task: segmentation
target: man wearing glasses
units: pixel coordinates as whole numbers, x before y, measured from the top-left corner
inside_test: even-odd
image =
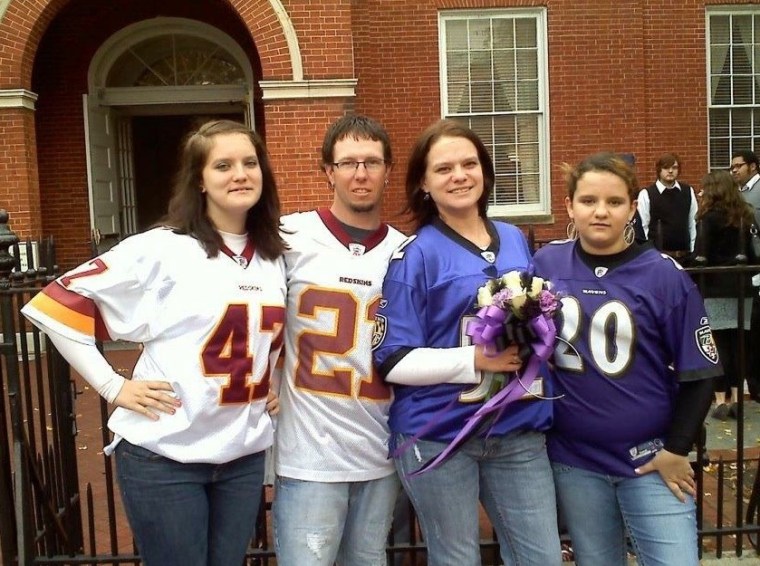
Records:
[[[293,566],[386,566],[385,545],[400,484],[392,462],[388,457],[388,410],[392,393],[373,368],[371,348],[375,331],[374,316],[381,298],[382,283],[390,256],[406,237],[380,220],[382,196],[393,164],[388,133],[374,119],[350,114],[339,119],[327,130],[322,147],[322,166],[334,198],[331,207],[282,217],[283,234],[290,247],[285,254],[288,289],[283,377],[280,395],[281,409],[276,437],[274,521],[278,565]]]
[[[755,223],[760,227],[760,184],[757,182],[760,181],[760,167],[757,156],[751,150],[742,150],[734,153],[731,160],[730,171],[733,178],[742,194],[743,198],[755,208]]]

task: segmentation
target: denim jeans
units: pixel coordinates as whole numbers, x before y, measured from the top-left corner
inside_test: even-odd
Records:
[[[535,431],[518,431],[502,437],[472,438],[440,466],[419,476],[409,476],[429,459],[440,453],[447,444],[441,442],[418,440],[395,459],[402,483],[415,508],[428,550],[428,565],[433,566],[481,566],[479,522],[479,501],[483,505],[497,534],[502,560],[506,566],[550,566],[562,563],[557,521],[555,492],[543,434]],[[399,446],[409,437],[399,434],[395,444]]]
[[[331,483],[300,480],[277,475],[273,507],[274,517],[275,545],[278,566],[332,566],[335,561],[340,566],[386,566],[386,543],[391,524],[393,510],[400,485],[395,473],[382,478],[368,481]]]
[[[179,463],[123,440],[116,447],[116,469],[125,510],[145,566],[234,566],[242,564],[250,540],[254,534],[261,496],[264,471],[264,451],[223,464]]]
[[[695,566],[699,564],[697,540],[696,509],[692,497],[683,503],[676,498],[656,472],[633,478],[608,476],[554,462],[553,469],[560,505],[566,520],[578,566],[626,566],[626,530],[629,535],[640,566]]]

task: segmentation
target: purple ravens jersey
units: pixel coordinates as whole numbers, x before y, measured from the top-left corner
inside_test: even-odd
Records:
[[[392,256],[383,286],[383,299],[376,315],[377,343],[374,350],[375,360],[381,375],[385,376],[404,354],[417,347],[450,348],[471,345],[471,340],[465,331],[468,322],[475,319],[477,290],[488,280],[513,270],[524,270],[530,262],[529,248],[523,235],[516,227],[502,223],[487,223],[493,244],[483,251],[439,221],[423,227]],[[394,385],[395,397],[390,409],[390,428],[394,432],[416,435],[429,440],[448,441],[454,438],[469,417],[483,405],[486,396],[478,385],[441,384],[421,386]],[[506,408],[490,429],[490,434],[502,435],[517,429],[544,430],[551,424],[552,402],[527,395]],[[539,393],[550,395],[546,380],[538,376]],[[485,435],[490,427],[480,433]]]
[[[614,256],[588,256],[573,240],[548,244],[536,252],[534,262],[537,275],[551,280],[563,298],[558,327],[560,337],[553,358],[556,392],[554,428],[549,433],[549,455],[553,461],[600,473],[634,478],[634,469],[646,463],[663,445],[671,420],[679,382],[712,378],[722,372],[703,302],[695,284],[675,261],[651,247],[634,245]]]

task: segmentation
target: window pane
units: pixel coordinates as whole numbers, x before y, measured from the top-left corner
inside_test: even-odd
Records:
[[[517,83],[517,91],[516,110],[521,111],[533,111],[538,110],[539,100],[539,90],[538,81],[521,81]]]
[[[751,110],[745,109],[737,110],[732,111],[731,132],[732,137],[750,137],[752,133],[752,117]]]
[[[451,51],[456,50],[467,50],[467,20],[452,20],[447,23],[446,28],[446,42],[447,50]]]
[[[513,33],[514,20],[509,18],[500,18],[492,21],[493,31],[493,45],[494,49],[510,49],[514,47],[514,31]]]
[[[494,83],[494,89],[493,93],[494,99],[494,112],[511,112],[516,110],[515,103],[516,99],[515,90],[515,81],[502,81]]]
[[[469,21],[469,49],[473,51],[484,50],[491,50],[491,40],[490,21],[487,19],[474,19]]]
[[[726,15],[714,15],[709,17],[710,35],[710,44],[715,45],[719,44],[726,45],[730,43],[730,17]]]
[[[448,85],[448,103],[451,113],[469,113],[471,109],[470,106],[469,83],[456,83]]]
[[[246,80],[243,71],[231,55],[214,43],[194,36],[174,35],[166,35],[148,39],[134,46],[122,55],[114,64],[106,81],[107,87],[159,86],[241,84]]]
[[[537,29],[535,20],[526,18],[519,18],[515,20],[515,41],[516,47],[537,47]]]
[[[538,54],[536,50],[518,50],[516,54],[517,60],[517,79],[529,79],[534,80],[538,78]]]
[[[729,110],[717,110],[717,109],[710,112],[710,134],[711,138],[723,137],[728,138],[729,136]]]
[[[492,79],[491,52],[471,52],[470,57],[470,79],[473,81],[489,81]]]
[[[752,104],[753,100],[752,80],[752,76],[734,75],[732,83],[733,83],[733,104]]]

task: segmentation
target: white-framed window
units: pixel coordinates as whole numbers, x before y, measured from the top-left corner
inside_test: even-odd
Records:
[[[748,149],[760,151],[760,8],[749,6],[709,7],[706,12],[707,73],[708,79],[709,169],[727,169],[733,152]]]
[[[504,216],[549,214],[551,210],[549,187],[548,106],[548,74],[546,28],[546,12],[544,8],[525,9],[441,11],[439,15],[440,70],[442,117],[461,120],[476,132],[488,148],[494,163],[496,182],[489,208],[489,216]]]

